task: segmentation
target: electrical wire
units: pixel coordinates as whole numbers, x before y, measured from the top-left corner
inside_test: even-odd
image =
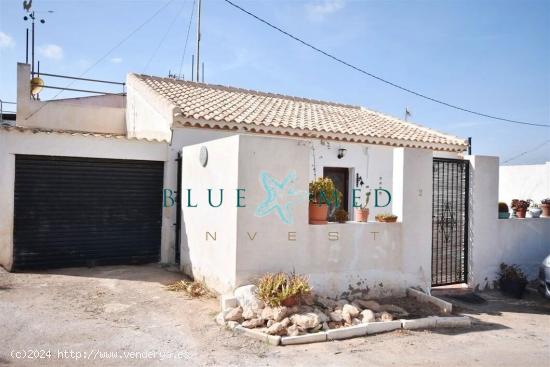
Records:
[[[341,64],[386,84],[422,98],[451,108],[479,116],[502,121],[510,123],[533,126],[550,128],[549,124],[534,123],[510,119],[487,114],[479,112],[463,107],[446,102],[442,100],[431,97],[402,86],[371,73],[340,58],[311,44],[271,23],[236,4],[229,0],[223,0],[228,4],[242,12],[252,17],[271,28],[285,35],[311,49]]]
[[[550,143],[550,140],[546,140],[534,148],[530,150],[523,152],[513,157],[506,160],[507,161],[501,162],[504,164],[521,157],[525,155],[533,152],[541,148],[547,144]]]
[[[181,78],[184,60],[188,43],[190,32],[190,30],[194,14],[195,7],[196,3],[196,0],[193,0],[193,2],[189,21],[186,38],[182,55],[180,62],[180,64],[178,76]]]
[[[143,73],[145,74],[150,64],[156,55],[158,51],[164,42],[166,38],[170,32],[177,19],[181,14],[182,13],[185,6],[185,3],[183,3],[180,9],[176,14],[160,41],[147,62],[144,68],[144,72]]]
[[[115,50],[119,47],[129,39],[151,21],[169,5],[175,0],[169,0],[154,13],[125,37],[121,40],[114,46],[110,49],[95,62],[77,77],[82,77],[106,58]],[[51,99],[45,102],[36,110],[30,113],[24,120],[27,120],[34,115],[40,111],[47,105],[52,101],[56,99],[64,90],[68,88],[74,84],[76,80],[74,80],[69,83],[63,88]]]

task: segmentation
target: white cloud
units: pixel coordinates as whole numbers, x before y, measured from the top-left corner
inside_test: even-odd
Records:
[[[40,46],[38,49],[39,54],[43,57],[54,60],[61,60],[63,57],[63,50],[60,46],[53,44],[45,44],[47,45]]]
[[[114,57],[110,59],[110,62],[116,64],[122,63],[123,59],[120,57]]]
[[[12,48],[15,46],[15,42],[11,36],[5,33],[0,31],[0,49],[5,48]]]
[[[338,11],[345,6],[345,0],[322,0],[306,4],[306,12],[308,17],[312,20],[321,21],[325,19],[325,17]]]

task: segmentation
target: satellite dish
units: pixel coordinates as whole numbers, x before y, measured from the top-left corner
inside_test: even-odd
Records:
[[[44,85],[44,81],[42,79],[38,77],[33,77],[30,82],[31,86],[31,94],[34,95],[40,93],[43,88]]]

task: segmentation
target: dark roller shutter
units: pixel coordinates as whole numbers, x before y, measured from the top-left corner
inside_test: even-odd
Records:
[[[17,155],[15,170],[14,255],[14,270],[79,266],[148,263],[159,261],[161,234],[163,162]]]

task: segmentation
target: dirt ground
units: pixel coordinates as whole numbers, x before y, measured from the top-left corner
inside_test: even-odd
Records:
[[[15,366],[66,366],[70,365],[101,366],[387,366],[500,366],[550,366],[550,303],[532,292],[522,301],[505,299],[497,292],[486,292],[481,295],[489,301],[483,305],[459,305],[458,310],[474,318],[474,327],[466,329],[408,332],[401,331],[349,340],[296,346],[274,347],[232,333],[215,324],[214,317],[218,310],[218,302],[214,299],[205,300],[187,299],[180,293],[168,292],[162,286],[182,277],[179,273],[152,265],[140,266],[99,267],[90,269],[67,269],[38,273],[11,274],[0,270],[0,365]]]

